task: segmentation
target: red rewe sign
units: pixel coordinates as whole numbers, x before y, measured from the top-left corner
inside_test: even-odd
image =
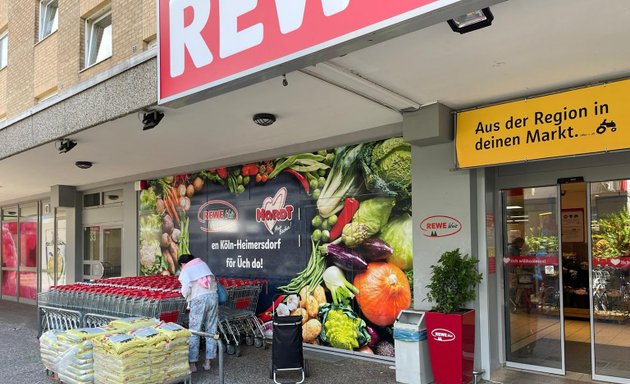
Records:
[[[302,57],[450,5],[461,0],[243,0],[158,0],[159,66],[159,103],[163,104]]]

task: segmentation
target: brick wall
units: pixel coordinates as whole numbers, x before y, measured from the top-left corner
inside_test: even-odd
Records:
[[[33,105],[33,98],[34,76],[33,70],[34,64],[34,48],[36,31],[35,27],[38,10],[38,1],[8,1],[8,36],[7,85],[8,89],[7,106],[7,115],[11,116],[27,109]]]
[[[142,36],[145,42],[150,40],[156,38],[157,30],[157,25],[156,21],[157,19],[156,4],[156,0],[143,0],[143,34]]]
[[[58,86],[58,62],[59,64],[58,50],[59,46],[57,33],[53,33],[37,44],[34,48],[34,73],[33,88],[34,86],[33,98],[37,100],[57,90]]]
[[[0,118],[5,118],[7,110],[7,95],[8,91],[7,82],[7,71],[6,67],[0,71]],[[8,0],[0,0],[0,34],[4,33],[8,28]]]
[[[7,91],[6,93],[7,85],[7,71],[3,69],[4,70],[0,70],[0,118],[4,118],[6,117],[7,109]]]
[[[8,1],[10,0],[0,0],[0,30],[2,30],[7,26],[8,20]]]
[[[61,92],[111,68],[115,65],[130,58],[144,50],[146,41],[155,38],[156,23],[155,0],[59,0],[59,11],[58,30],[38,43],[39,0],[0,0],[0,34],[5,27],[8,31],[9,39],[8,67],[0,72],[0,119],[5,111],[8,117],[18,114],[31,107],[41,98],[56,92]],[[84,69],[85,21],[107,6],[111,6],[112,20],[112,57],[88,68]]]

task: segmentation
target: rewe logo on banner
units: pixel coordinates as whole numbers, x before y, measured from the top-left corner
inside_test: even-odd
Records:
[[[369,34],[374,41],[378,40],[377,32],[391,26],[457,2],[462,0],[371,0],[311,0],[158,0],[159,68],[159,103],[165,103],[200,92],[321,51]]]
[[[262,207],[256,209],[256,221],[263,223],[269,232],[273,235],[274,233],[274,228],[279,221],[291,221],[293,217],[294,207],[293,205],[285,205],[287,194],[287,189],[283,187],[277,191],[274,197],[266,197],[262,204]]]
[[[209,233],[216,232],[225,232],[233,228],[238,223],[238,211],[235,206],[226,201],[220,200],[211,200],[203,204],[198,211],[198,222],[203,225],[199,228],[203,231]]]
[[[194,65],[198,68],[212,63],[216,54],[222,59],[226,58],[261,44],[264,38],[264,24],[260,22],[239,30],[238,23],[238,18],[258,8],[258,0],[220,0],[218,12],[219,30],[219,49],[213,53],[209,46],[204,39],[202,33],[211,17],[211,1],[180,0],[170,2],[170,9],[169,16],[171,43],[170,56],[170,73],[173,78],[184,74],[185,67],[186,51],[190,56]],[[292,32],[301,27],[305,16],[306,0],[275,0],[276,14],[280,30],[284,34]],[[349,4],[350,0],[321,0],[324,15],[328,17],[336,14],[346,9]],[[187,16],[191,10],[193,14],[191,22],[186,22]]]

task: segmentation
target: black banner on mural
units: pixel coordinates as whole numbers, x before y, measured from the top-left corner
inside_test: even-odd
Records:
[[[264,184],[251,186],[243,194],[235,195],[224,186],[208,183],[202,191],[191,199],[189,232],[191,253],[205,260],[215,274],[219,276],[269,279],[290,278],[305,268],[310,252],[310,232],[302,219],[308,203],[312,205],[311,200],[291,175],[281,173],[278,177]]]

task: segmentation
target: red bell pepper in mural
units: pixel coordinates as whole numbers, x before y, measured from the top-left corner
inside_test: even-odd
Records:
[[[258,168],[257,164],[253,163],[248,163],[250,164],[243,165],[242,168],[242,175],[245,176],[255,176],[258,172]]]
[[[359,201],[353,198],[346,198],[342,209],[338,217],[338,220],[330,231],[330,241],[337,239],[341,234],[344,226],[350,222],[355,214],[359,207]]]
[[[309,183],[304,176],[300,173],[292,169],[288,168],[284,170],[291,174],[297,178],[297,179],[301,184],[306,192],[309,193],[310,187]]]
[[[223,167],[217,169],[217,173],[221,178],[225,180],[226,179],[228,175],[227,168]]]

